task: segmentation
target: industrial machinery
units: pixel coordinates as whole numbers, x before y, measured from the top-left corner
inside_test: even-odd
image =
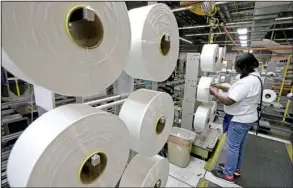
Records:
[[[194,115],[196,110],[200,104],[196,99],[197,85],[199,76],[199,72],[200,54],[198,53],[187,53],[186,70],[185,82],[184,93],[184,98],[182,104],[182,112],[181,127],[185,129],[194,131],[193,127]],[[196,136],[194,144],[192,148],[192,153],[203,158],[204,159],[208,159],[209,155],[214,149],[219,138],[221,134],[219,130],[209,127],[207,132],[203,133],[200,133]]]

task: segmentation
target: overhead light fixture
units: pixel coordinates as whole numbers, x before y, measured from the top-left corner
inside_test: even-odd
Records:
[[[241,44],[242,47],[247,47],[247,44]]]
[[[247,40],[247,36],[245,35],[240,35],[239,38],[241,40]]]
[[[240,28],[238,29],[237,30],[237,31],[239,35],[243,35],[247,34],[248,30],[247,32],[247,28]]]
[[[240,43],[243,44],[247,44],[247,40],[240,40]]]
[[[180,39],[181,40],[191,44],[194,42],[188,40],[181,37],[179,37]]]

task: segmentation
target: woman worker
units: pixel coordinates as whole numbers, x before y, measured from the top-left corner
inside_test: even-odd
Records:
[[[259,65],[259,63],[253,54],[245,53],[236,57],[235,65],[234,66],[237,73],[240,74],[240,79],[229,88],[216,84],[210,90],[211,95],[215,96],[216,99],[224,105],[225,116],[223,124],[223,131],[227,133],[227,146],[228,148],[226,162],[225,164],[219,164],[220,169],[212,170],[213,175],[230,183],[234,183],[234,176],[240,176],[240,169],[243,156],[245,139],[249,130],[258,119],[259,121],[257,108],[261,98],[262,82],[259,73],[255,70]],[[228,96],[223,96],[218,93],[217,89],[228,92]]]

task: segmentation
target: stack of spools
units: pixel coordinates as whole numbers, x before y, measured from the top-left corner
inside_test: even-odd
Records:
[[[197,133],[204,133],[207,131],[208,127],[208,123],[214,119],[216,113],[217,107],[217,103],[214,101],[212,101],[212,97],[210,94],[210,86],[216,82],[215,80],[219,80],[219,78],[215,79],[214,77],[201,77],[197,88],[197,100],[203,103],[199,106],[196,111],[194,117],[193,127]],[[219,46],[216,44],[206,44],[208,45],[204,45],[200,58],[200,66],[202,71],[205,72],[215,72],[220,69],[223,57],[223,50],[222,48],[219,54]]]
[[[174,114],[174,104],[171,96],[166,93],[143,89],[141,89],[132,93],[125,102],[122,107],[119,116],[125,123],[130,133],[131,149],[138,154],[132,159],[126,168],[120,182],[120,187],[165,187],[169,173],[169,163],[167,159],[157,155],[167,141],[173,124]],[[169,7],[164,4],[155,4],[150,6],[129,10],[132,36],[130,56],[125,71],[134,78],[156,81],[163,81],[169,78],[175,67],[178,58],[179,48],[179,38],[178,27],[174,15]]]
[[[3,57],[3,66],[16,76],[32,84],[46,88],[55,93],[72,96],[89,96],[94,95],[110,86],[119,76],[124,69],[128,74],[135,78],[156,81],[164,81],[169,77],[175,68],[179,50],[179,36],[177,22],[170,8],[164,4],[157,4],[132,10],[128,13],[124,2],[4,2],[3,7],[3,45],[2,49]],[[141,89],[131,94],[122,107],[119,117],[97,109],[84,104],[75,104],[65,105],[47,112],[31,124],[18,139],[11,152],[8,163],[7,171],[8,181],[11,187],[112,187],[116,186],[124,171],[120,186],[148,186],[156,187],[165,186],[168,178],[169,165],[168,160],[157,155],[166,142],[173,123],[174,113],[174,104],[171,97],[165,93]],[[138,153],[130,162],[125,171],[130,149]]]
[[[138,153],[129,163],[123,175],[120,183],[120,187],[164,187],[167,181],[169,172],[169,163],[167,159],[157,155],[167,141],[173,124],[174,114],[174,104],[171,96],[166,93],[143,89],[139,89],[131,94],[122,107],[119,116],[125,123],[130,133],[130,142],[132,150]]]

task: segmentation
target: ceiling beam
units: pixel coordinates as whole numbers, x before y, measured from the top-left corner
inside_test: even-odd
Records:
[[[261,51],[266,50],[293,50],[293,46],[291,45],[287,45],[289,46],[278,46],[274,47],[258,48],[237,48],[233,47],[232,50],[234,51],[249,50],[257,50]]]

